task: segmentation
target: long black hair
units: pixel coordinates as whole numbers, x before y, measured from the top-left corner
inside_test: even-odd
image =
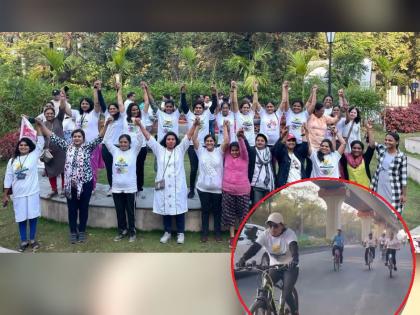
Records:
[[[321,141],[321,144],[325,142],[328,143],[330,150],[331,153],[334,152],[332,141],[328,139],[325,139]],[[322,150],[318,150],[317,155],[318,160],[321,162],[325,161],[324,160],[324,154],[320,151]]]
[[[87,111],[89,114],[94,108],[94,104],[92,100],[92,99],[85,97],[81,99],[79,103],[79,111],[80,115],[83,115],[84,112],[81,107],[81,103],[84,101],[88,102],[89,104],[89,109]]]
[[[29,153],[33,152],[34,151],[36,147],[32,140],[26,137],[22,137],[18,142],[15,148],[15,149],[12,160],[12,165],[14,161],[14,160],[21,155],[19,149],[19,147],[20,143],[25,142],[29,147]]]
[[[139,117],[140,119],[142,115],[141,112],[140,107],[137,103],[133,102],[129,104],[126,111],[127,121],[127,122],[131,123],[132,122],[131,117],[132,119],[132,115],[131,111],[134,106],[136,106],[138,108],[139,112]]]
[[[120,116],[119,105],[115,103],[111,103],[107,106],[108,112],[109,114],[109,110],[111,106],[115,106],[117,109],[117,113],[112,115],[110,113],[110,116],[112,116],[114,120],[114,121],[118,120]]]
[[[354,120],[355,123],[360,123],[361,118],[360,116],[360,112],[358,108],[354,106],[350,107],[348,111],[349,113],[354,109],[355,109],[357,113],[357,116]]]
[[[166,148],[166,140],[168,136],[174,136],[176,141],[175,147],[179,145],[180,143],[180,141],[178,137],[175,132],[170,131],[168,132],[167,132],[163,138],[160,143],[162,146]]]
[[[386,136],[390,135],[391,136],[394,138],[397,143],[396,146],[397,150],[399,148],[399,144],[400,138],[399,134],[397,132],[393,132],[389,131],[390,132],[387,132]]]

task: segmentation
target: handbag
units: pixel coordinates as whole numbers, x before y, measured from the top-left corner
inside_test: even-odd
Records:
[[[47,164],[52,161],[53,157],[53,155],[52,155],[50,150],[47,148],[48,149],[43,149],[43,150],[40,156],[40,160],[43,162]]]
[[[163,190],[165,187],[165,181],[164,176],[170,160],[172,155],[172,151],[167,163],[166,164],[162,177],[162,179],[158,181],[155,181],[155,190]],[[166,152],[165,153],[166,155]]]

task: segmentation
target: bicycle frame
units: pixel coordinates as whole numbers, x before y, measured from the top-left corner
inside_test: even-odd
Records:
[[[334,252],[334,271],[339,271],[340,265],[340,251],[337,247]]]

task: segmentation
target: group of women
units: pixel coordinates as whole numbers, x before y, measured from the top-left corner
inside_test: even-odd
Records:
[[[245,217],[249,208],[274,189],[303,178],[328,177],[348,179],[372,188],[384,197],[400,212],[406,199],[407,169],[407,157],[398,149],[399,137],[397,133],[387,132],[384,145],[375,143],[370,120],[366,124],[368,146],[365,152],[361,136],[361,118],[358,108],[348,106],[343,90],[339,90],[339,104],[334,107],[332,95],[324,97],[323,103],[317,102],[317,86],[313,86],[306,107],[300,99],[289,102],[289,83],[283,82],[281,100],[278,108],[271,100],[263,106],[258,99],[258,84],[254,82],[252,101],[248,99],[238,102],[238,86],[232,80],[229,99],[219,99],[216,88],[211,86],[211,102],[198,97],[189,109],[186,98],[186,86],[181,87],[180,107],[176,109],[174,100],[166,97],[163,107],[155,105],[148,84],[141,82],[144,100],[142,104],[136,103],[131,92],[124,106],[120,84],[116,85],[117,102],[106,105],[101,89],[101,81],[95,81],[92,98],[82,98],[79,110],[70,109],[64,90],[53,92],[54,100],[46,104],[43,114],[36,119],[39,140],[35,146],[27,137],[20,140],[13,158],[9,162],[6,170],[4,203],[8,202],[11,188],[13,191],[14,208],[21,233],[21,251],[30,245],[39,246],[35,239],[36,219],[39,215],[39,188],[35,162],[46,149],[54,156],[45,163],[52,190],[48,197],[58,194],[57,175],[62,177],[62,195],[67,198],[71,243],[86,241],[86,226],[90,198],[95,191],[98,169],[103,159],[107,172],[107,178],[116,208],[118,231],[115,242],[127,237],[131,243],[136,239],[135,217],[136,195],[144,189],[144,166],[148,147],[156,157],[156,173],[153,212],[162,216],[164,233],[160,241],[165,244],[172,238],[172,218],[176,221],[177,243],[182,244],[185,240],[185,215],[188,210],[187,200],[197,192],[202,206],[202,242],[207,242],[209,234],[209,214],[213,213],[215,239],[220,242],[222,226],[229,227],[230,245],[233,239],[237,222]],[[190,188],[188,193],[183,157],[187,152],[191,163]],[[179,139],[179,118],[182,113],[188,121],[188,131],[183,138]],[[156,113],[158,127],[156,138],[150,134],[151,109]],[[369,167],[375,149],[378,154],[378,166],[372,178]],[[213,118],[218,130],[217,138],[210,133]],[[26,233],[27,220],[30,226],[30,237],[28,243]],[[99,129],[101,115],[105,116],[105,123]],[[254,130],[259,115],[259,134]]]

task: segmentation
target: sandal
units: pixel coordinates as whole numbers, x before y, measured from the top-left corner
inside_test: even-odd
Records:
[[[27,241],[23,241],[22,243],[21,241],[20,247],[18,249],[19,252],[23,252],[28,248],[29,244]]]
[[[31,240],[30,245],[33,250],[36,250],[40,248],[40,244],[35,240],[33,241],[32,242]]]

